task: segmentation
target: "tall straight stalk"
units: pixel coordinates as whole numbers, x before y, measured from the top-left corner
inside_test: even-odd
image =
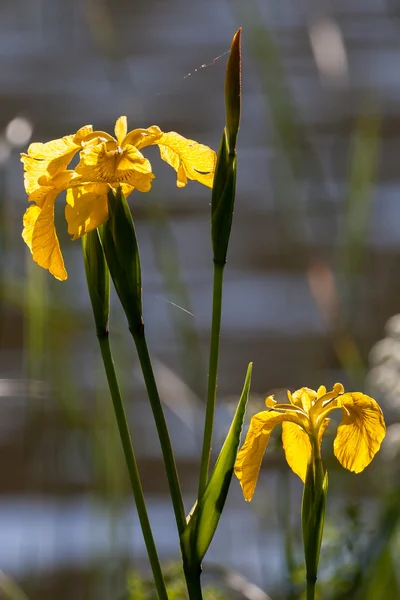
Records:
[[[159,600],[168,600],[168,596],[156,548],[148,515],[142,487],[125,412],[117,378],[109,341],[108,332],[98,336],[99,343],[110,392],[113,404],[118,427],[135,501],[139,519],[141,526],[146,547],[150,562]]]
[[[306,599],[309,600],[315,600],[315,588],[316,582],[307,581],[307,592]]]
[[[222,301],[223,277],[225,264],[220,264],[214,263],[213,294],[212,319],[210,346],[209,363],[208,384],[206,410],[200,472],[198,494],[198,498],[202,497],[204,491],[208,481],[213,430],[216,399],[218,372],[219,350],[220,331],[221,325]]]
[[[154,374],[143,327],[138,331],[130,330],[136,346],[143,375],[157,430],[161,446],[175,517],[179,536],[182,535],[186,525],[186,519],[178,475],[174,456],[167,426]]]

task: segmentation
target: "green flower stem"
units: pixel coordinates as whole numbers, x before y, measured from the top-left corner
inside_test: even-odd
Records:
[[[184,567],[184,572],[188,591],[189,599],[192,600],[203,600],[203,598],[200,580],[201,572],[201,568],[199,568],[197,573],[192,572]]]
[[[315,587],[316,583],[315,581],[311,582],[312,581],[307,581],[307,591],[306,600],[315,600]]]
[[[174,512],[179,536],[181,536],[186,526],[186,518],[174,456],[167,426],[162,406],[155,379],[147,345],[143,326],[138,330],[129,329],[132,335],[136,346],[148,394],[161,446]]]
[[[104,335],[98,335],[101,352],[110,392],[112,399],[119,432],[131,483],[133,493],[146,547],[150,562],[157,591],[159,600],[168,600],[168,596],[151,528],[135,456],[133,449],[124,407],[115,370],[108,334],[105,331]]]
[[[213,300],[211,333],[209,362],[208,385],[206,410],[200,472],[198,494],[199,500],[203,494],[208,481],[213,429],[216,398],[218,371],[219,349],[220,332],[221,324],[222,300],[223,278],[225,264],[218,264],[214,263]]]

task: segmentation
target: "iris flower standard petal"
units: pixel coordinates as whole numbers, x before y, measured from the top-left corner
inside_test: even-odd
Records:
[[[345,393],[342,384],[336,384],[329,393],[322,385],[317,392],[308,388],[301,388],[292,394],[288,393],[290,404],[277,404],[271,396],[266,399],[266,404],[271,410],[258,413],[252,417],[245,441],[238,454],[235,466],[235,473],[239,480],[246,500],[251,500],[255,489],[261,464],[273,427],[281,422],[283,430],[282,439],[286,459],[290,467],[304,482],[308,463],[312,454],[319,454],[322,438],[329,422],[328,414],[336,409],[342,409],[342,418],[334,443],[334,454],[345,468],[357,473],[362,471],[371,461],[379,449],[386,432],[385,424],[382,412],[377,402],[368,396],[359,392]]]
[[[65,212],[69,233],[76,239],[103,224],[108,218],[107,192],[111,188],[121,187],[126,197],[135,189],[144,192],[149,191],[154,176],[150,162],[139,151],[149,145],[159,145],[161,157],[177,171],[177,187],[185,186],[189,178],[211,187],[216,163],[216,153],[208,147],[187,139],[174,132],[164,133],[156,125],[146,129],[135,129],[128,133],[127,118],[123,115],[115,123],[115,137],[103,131],[94,131],[91,125],[84,126],[75,133],[46,143],[32,143],[21,159],[24,165],[24,182],[29,201],[35,203],[25,211],[22,237],[32,252],[33,258],[40,266],[48,269],[57,279],[64,280],[67,276],[54,225],[54,203],[60,192],[67,189],[67,204]],[[81,157],[77,166],[72,172],[66,169],[78,151]]]

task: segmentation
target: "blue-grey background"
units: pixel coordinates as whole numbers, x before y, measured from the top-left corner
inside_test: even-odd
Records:
[[[380,527],[380,515],[397,487],[399,377],[400,239],[400,113],[400,5],[397,0],[307,1],[222,0],[129,2],[124,0],[3,0],[0,11],[0,570],[17,582],[31,599],[120,598],[131,567],[149,573],[143,541],[133,505],[95,337],[83,269],[80,241],[70,242],[63,214],[64,198],[58,198],[57,228],[70,279],[61,284],[34,264],[21,238],[22,216],[27,204],[19,155],[31,141],[45,141],[65,135],[88,123],[112,133],[116,118],[127,114],[130,129],[156,124],[217,149],[224,124],[224,76],[230,41],[238,27],[243,26],[243,110],[238,150],[239,159],[236,207],[225,281],[215,451],[219,449],[241,389],[248,361],[255,362],[249,415],[263,408],[265,395],[284,389],[341,382],[350,390],[366,391],[381,403],[390,427],[385,446],[369,469],[359,476],[341,470],[332,455],[333,425],[324,450],[330,475],[327,533],[321,562],[328,580],[334,570],[358,563],[359,555],[339,541],[354,528],[353,545],[368,549]],[[178,461],[187,511],[192,507],[197,486],[211,313],[212,263],[209,229],[210,191],[194,182],[177,190],[174,172],[160,160],[157,148],[145,149],[156,175],[151,192],[130,196],[142,256],[144,312],[150,347]],[[274,598],[288,598],[302,562],[299,523],[301,484],[285,465],[277,437],[265,460],[257,492],[251,505],[245,503],[235,480],[218,531],[205,562],[205,570],[232,569],[249,581],[242,591],[246,598],[267,598],[249,584],[254,583]],[[113,298],[111,328],[112,340],[160,556],[167,562],[178,557],[177,542],[157,440],[136,357],[118,302]],[[398,557],[390,536],[383,541],[392,565]],[[388,597],[398,598],[396,577],[388,579]]]

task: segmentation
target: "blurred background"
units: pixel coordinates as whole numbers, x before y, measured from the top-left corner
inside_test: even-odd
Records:
[[[255,361],[248,417],[262,409],[266,394],[342,382],[348,390],[366,391],[381,403],[388,426],[387,438],[373,464],[359,476],[342,470],[333,456],[334,422],[327,432],[324,451],[330,482],[326,529],[321,562],[323,598],[400,599],[399,565],[400,337],[400,126],[400,3],[396,0],[280,0],[226,0],[129,2],[125,0],[12,0],[0,6],[0,568],[0,598],[44,600],[145,598],[149,568],[103,373],[87,293],[79,241],[70,243],[63,214],[63,198],[58,199],[57,227],[70,279],[61,284],[34,263],[20,236],[27,202],[19,157],[31,141],[46,141],[74,132],[85,123],[112,133],[116,118],[127,114],[129,129],[156,124],[217,149],[224,124],[224,82],[227,54],[234,31],[243,26],[243,112],[239,143],[238,194],[225,280],[217,418],[214,448],[218,452],[240,393],[248,361]],[[170,428],[188,512],[196,496],[211,314],[212,264],[209,229],[210,191],[194,182],[177,190],[174,172],[160,160],[156,147],[145,150],[156,175],[151,192],[129,197],[141,248],[145,321],[157,377]],[[210,598],[298,599],[304,578],[300,526],[301,483],[284,462],[278,431],[267,454],[253,503],[244,503],[237,481],[233,481],[223,517],[205,562]],[[178,546],[159,449],[135,352],[120,308],[113,298],[111,337],[160,556],[173,575]],[[177,577],[175,598],[183,598]]]

